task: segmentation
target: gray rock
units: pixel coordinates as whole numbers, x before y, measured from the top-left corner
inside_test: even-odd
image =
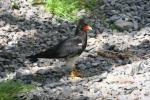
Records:
[[[77,67],[83,70],[87,68],[88,67],[84,64],[79,64]]]
[[[0,25],[1,27],[5,26],[6,22],[5,24],[5,21],[0,21]]]
[[[64,97],[70,97],[72,92],[72,89],[68,86],[67,86],[62,89]]]
[[[36,74],[45,75],[49,74],[49,70],[47,69],[39,69],[36,73]]]
[[[137,21],[133,21],[134,26],[134,30],[135,28],[136,30],[140,27],[139,26]]]
[[[147,61],[144,61],[139,64],[138,69],[138,73],[140,74],[148,72],[150,72],[150,62],[149,64],[150,60],[149,58]]]
[[[99,65],[99,61],[95,62],[94,63],[93,61],[92,66],[95,67]]]
[[[32,80],[33,76],[32,72],[30,71],[32,70],[24,69],[20,68],[22,69],[17,70],[16,73],[16,77],[17,79],[21,79],[26,80],[27,79],[28,80]]]
[[[69,99],[78,100],[90,100],[90,98],[89,97],[80,95],[81,96],[75,96],[72,98]]]
[[[32,82],[38,84],[38,88],[34,91],[31,91],[21,95],[19,100],[29,99],[38,100],[79,100],[86,99],[84,100],[119,99],[146,99],[150,97],[149,68],[149,35],[150,31],[149,26],[149,16],[150,6],[149,0],[102,0],[105,2],[99,1],[92,11],[94,14],[89,20],[92,24],[93,30],[94,28],[96,34],[91,33],[87,34],[92,37],[97,37],[94,39],[88,38],[88,46],[86,50],[82,54],[77,64],[79,69],[78,70],[85,73],[85,77],[77,81],[75,80],[71,80],[68,75],[69,71],[66,72],[65,68],[63,68],[67,66],[62,67],[61,61],[57,60],[51,60],[49,63],[48,60],[43,60],[39,59],[39,61],[33,64],[24,61],[28,60],[24,56],[35,54],[39,52],[55,45],[60,41],[74,34],[75,29],[76,25],[64,20],[59,19],[51,14],[45,12],[41,6],[31,6],[27,0],[17,0],[18,5],[20,5],[20,9],[11,9],[10,5],[1,5],[6,3],[2,0],[0,2],[0,6],[7,8],[1,12],[4,12],[0,14],[0,18],[2,19],[0,22],[0,47],[11,54],[5,54],[2,50],[0,53],[0,76],[1,80],[7,79],[7,76],[10,77],[9,73],[16,73],[16,79],[20,79],[27,83]],[[145,57],[145,59],[141,58],[137,63],[134,59],[132,64],[127,64],[128,59],[123,60],[121,59],[115,59],[108,57],[104,57],[97,55],[97,46],[101,50],[106,50],[124,53],[124,50],[133,50],[134,55],[142,57]],[[112,23],[118,27],[123,29],[123,32],[112,31],[110,27]],[[33,74],[31,66],[33,68],[38,67],[36,74]],[[77,14],[81,15],[86,12],[82,11]],[[47,70],[46,66],[47,67],[53,70]],[[98,33],[99,37],[94,36]],[[95,13],[99,13],[98,17]],[[141,27],[143,30],[139,31]],[[24,63],[26,67],[23,66],[23,62]],[[42,70],[41,67],[45,67]],[[107,70],[104,73],[103,70]],[[147,39],[147,41],[143,40]],[[101,46],[105,44],[105,46]],[[18,56],[11,56],[16,55]],[[21,68],[18,70],[16,69]]]
[[[114,15],[108,19],[107,20],[111,22],[115,22],[116,20],[120,19],[120,16]]]
[[[0,8],[6,10],[7,10],[11,8],[11,0],[6,0],[8,1],[1,0],[0,3]]]
[[[116,21],[115,24],[117,26],[121,28],[126,28],[124,29],[128,28],[126,29],[130,28],[133,28],[134,26],[135,25],[131,22],[120,19]]]
[[[0,62],[6,61],[6,59],[4,58],[0,58]]]
[[[95,33],[88,33],[88,36],[93,37],[97,36],[96,35]]]

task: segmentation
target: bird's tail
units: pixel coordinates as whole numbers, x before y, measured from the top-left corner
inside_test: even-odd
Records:
[[[34,55],[29,56],[25,57],[31,61],[31,62],[35,62],[38,61],[38,58],[54,58],[55,54],[55,51],[57,50],[53,49],[48,49],[45,51],[41,52]]]
[[[45,58],[49,55],[47,54],[51,54],[48,52],[40,52],[40,53],[33,55],[25,57],[28,59],[33,63],[38,61],[38,58]]]

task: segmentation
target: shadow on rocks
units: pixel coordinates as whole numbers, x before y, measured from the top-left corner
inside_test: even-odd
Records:
[[[138,33],[136,32],[140,30],[143,28],[148,27],[150,26],[149,21],[150,23],[149,17],[150,3],[148,0],[144,1],[140,0],[126,0],[128,1],[121,0],[113,1],[105,0],[107,1],[98,0],[96,5],[92,11],[91,9],[91,13],[93,17],[97,18],[96,22],[95,27],[97,30],[97,34],[99,34],[103,32],[103,30],[108,32],[109,33],[113,33],[114,29],[116,31],[122,32],[122,34],[132,35],[136,35]]]
[[[9,13],[5,13],[7,14],[2,14],[0,15],[1,27],[3,27],[1,31],[2,31],[1,38],[2,36],[1,51],[0,65],[3,66],[0,70],[2,72],[1,77],[7,76],[6,75],[7,70],[11,72],[17,71],[20,67],[24,67],[21,69],[24,69],[27,65],[23,62],[26,62],[25,56],[35,54],[41,51],[51,47],[57,44],[62,40],[65,39],[73,34],[75,29],[75,25],[66,21],[58,20],[56,20],[53,16],[45,18],[41,18],[35,17],[27,20],[25,17],[19,16],[15,16]],[[86,76],[84,77],[89,77],[102,74],[105,70],[106,71],[110,72],[112,70],[113,66],[117,64],[120,65],[124,65],[130,63],[130,59],[122,59],[118,58],[114,59],[108,57],[104,57],[97,55],[91,55],[89,54],[77,64],[78,69]],[[63,69],[52,69],[52,71],[51,68],[47,71],[42,72],[38,72],[34,75],[27,71],[27,74],[25,71],[25,75],[30,76],[26,78],[32,79],[32,78],[38,81],[52,80],[57,81],[65,75],[64,71],[61,70]],[[50,60],[49,66],[54,65],[52,64],[57,62],[53,60]],[[140,47],[140,45],[134,46],[133,49]],[[21,75],[17,77],[19,78],[24,77]],[[37,67],[39,67],[44,66],[41,64],[42,65]],[[29,64],[28,67],[32,67]],[[142,47],[144,45],[142,44],[141,44]],[[37,62],[40,63],[42,62]],[[59,78],[57,79],[54,78]]]
[[[5,77],[8,73],[9,72],[14,72],[18,69],[22,67],[24,68],[28,66],[25,64],[26,60],[25,57],[29,55],[35,54],[39,52],[48,48],[52,47],[61,41],[72,35],[74,31],[76,26],[72,23],[69,23],[69,22],[57,19],[52,16],[44,18],[41,18],[35,17],[28,20],[24,17],[20,16],[16,16],[8,12],[3,12],[5,13],[1,13],[0,18],[0,24],[1,30],[0,39],[1,37],[0,46],[0,53],[1,51],[0,58],[0,65],[2,66],[0,69],[1,72],[0,77]],[[51,66],[53,62],[57,63],[53,60],[51,62]]]
[[[128,48],[121,50],[114,45],[115,46],[110,45],[109,48],[103,48],[103,50],[97,51],[95,52],[98,54],[93,53],[89,53],[84,57],[83,57],[79,60],[77,64],[77,68],[83,73],[84,77],[87,77],[98,76],[106,72],[108,73],[112,71],[115,68],[113,67],[121,66],[133,63],[134,61],[138,61],[148,59],[150,56],[150,41],[146,39],[145,38],[142,42],[137,45],[131,46]]]
[[[150,58],[150,40],[146,39],[142,41],[141,42],[140,44],[136,46],[132,46],[130,49],[130,51],[134,54],[132,55],[136,55],[134,56],[140,59],[146,59]]]

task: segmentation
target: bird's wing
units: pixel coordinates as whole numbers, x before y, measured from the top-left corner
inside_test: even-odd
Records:
[[[82,46],[82,41],[81,37],[77,36],[73,38],[71,38],[62,42],[56,46],[52,48],[50,48],[45,51],[39,53],[35,55],[28,56],[27,58],[33,59],[34,60],[38,58],[62,58],[71,57],[79,54],[83,51]]]
[[[69,39],[65,41],[58,47],[57,53],[56,57],[57,56],[61,58],[67,57],[71,57],[79,54],[83,51],[83,46],[81,37],[77,36],[76,37]]]

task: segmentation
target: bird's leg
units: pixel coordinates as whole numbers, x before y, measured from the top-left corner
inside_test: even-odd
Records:
[[[82,77],[81,73],[77,70],[75,65],[73,65],[73,68],[70,74],[70,76],[72,79],[76,79],[78,77],[82,78]]]
[[[82,77],[82,76],[78,70],[76,68],[76,64],[75,63],[78,58],[78,56],[73,57],[68,59],[67,58],[66,65],[71,67],[71,71],[69,76],[73,79],[75,79],[81,77]]]

